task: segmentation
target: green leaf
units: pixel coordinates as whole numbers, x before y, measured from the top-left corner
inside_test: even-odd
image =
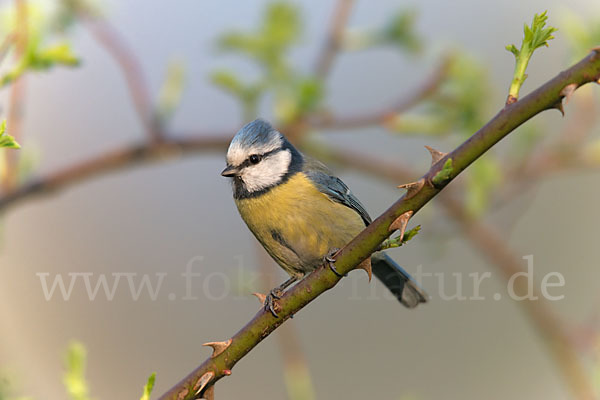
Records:
[[[432,98],[432,102],[427,110],[432,119],[438,120],[438,126],[449,125],[448,130],[458,132],[463,136],[468,137],[483,125],[487,117],[488,111],[486,107],[489,103],[480,100],[489,98],[491,92],[489,82],[490,80],[486,70],[477,59],[469,55],[459,53],[451,60],[447,77],[436,94]]]
[[[300,79],[296,87],[298,107],[300,112],[304,112],[313,111],[318,105],[323,97],[323,90],[321,82],[319,80],[310,78],[303,78],[305,79]]]
[[[241,104],[244,115],[244,120],[249,120],[256,116],[256,111],[259,99],[266,89],[265,83],[261,81],[253,84],[246,84],[242,82],[231,72],[224,70],[218,70],[213,72],[210,78],[213,84],[214,84],[235,97]]]
[[[31,67],[34,69],[46,69],[55,65],[74,66],[78,66],[80,62],[79,58],[74,54],[69,43],[65,42],[61,42],[40,50],[33,58],[31,61]]]
[[[494,193],[494,189],[500,185],[502,177],[502,172],[497,160],[492,157],[491,153],[478,160],[469,168],[467,178],[466,209],[473,216],[480,216],[485,212]]]
[[[142,397],[141,395],[140,400],[150,400],[150,396],[152,392],[155,382],[156,377],[156,373],[154,371],[149,377],[146,384],[144,385]]]
[[[518,99],[520,89],[527,76],[525,72],[529,62],[535,50],[544,46],[548,46],[548,41],[555,37],[551,35],[558,30],[553,27],[546,27],[546,22],[548,18],[545,10],[541,15],[535,14],[531,26],[524,25],[524,37],[520,49],[517,49],[515,45],[506,46],[506,49],[514,55],[516,60],[515,69],[513,75],[513,79],[509,91],[509,99],[512,103]]]
[[[535,14],[531,27],[525,26],[525,41],[529,42],[532,49],[532,51],[540,47],[544,46],[548,46],[547,40],[548,41],[554,38],[552,35],[553,32],[557,31],[557,28],[551,27],[545,28],[546,22],[548,18],[546,14],[547,12],[546,10],[540,15]]]
[[[600,19],[597,15],[587,19],[568,10],[564,10],[561,16],[561,29],[564,33],[568,41],[572,58],[573,61],[578,60],[589,53],[590,49],[596,46],[600,43]]]
[[[233,31],[221,35],[217,42],[217,47],[221,50],[239,53],[247,56],[256,61],[264,70],[270,81],[283,81],[290,78],[290,68],[285,59],[286,52],[297,40],[301,32],[301,24],[298,7],[284,1],[269,4],[264,15],[261,26],[253,32],[245,32]]]
[[[383,242],[381,246],[381,250],[403,246],[405,244],[417,235],[420,231],[422,225],[418,225],[413,228],[406,231],[401,239],[399,236],[392,238],[387,239]]]
[[[13,82],[23,74],[32,70],[45,70],[58,65],[67,66],[77,66],[81,62],[74,53],[69,43],[63,39],[63,33],[66,26],[61,20],[64,8],[58,7],[51,8],[37,2],[27,2],[27,40],[23,55],[10,66],[5,69],[0,79],[0,88]],[[16,31],[17,21],[17,14],[13,6],[0,13],[0,25],[8,32]],[[79,3],[83,0],[75,0]]]
[[[0,148],[4,147],[7,148],[19,149],[20,145],[18,144],[14,138],[6,133],[6,120],[3,120],[1,124],[0,125]]]
[[[63,379],[63,383],[71,400],[90,400],[89,389],[85,377],[86,358],[87,354],[85,347],[80,342],[72,342],[69,346],[65,358],[65,373]]]
[[[295,6],[285,1],[281,1],[270,4],[267,8],[262,29],[262,37],[268,40],[273,44],[281,48],[288,46],[296,41],[301,31],[301,25],[299,15],[299,9]]]
[[[506,46],[506,50],[510,51],[512,53],[516,56],[520,55],[519,54],[519,51],[514,44],[511,44]]]
[[[444,183],[450,179],[452,175],[453,171],[453,162],[451,158],[448,158],[444,164],[441,170],[433,177],[432,181],[435,185],[439,185]]]
[[[217,70],[212,73],[210,77],[211,82],[215,85],[228,92],[237,96],[240,96],[244,90],[244,86],[232,72],[224,70]]]
[[[180,103],[185,86],[185,66],[182,61],[171,60],[168,65],[166,75],[158,95],[157,110],[157,118],[163,123],[167,121],[173,114]]]
[[[411,53],[418,53],[422,48],[422,40],[415,32],[415,27],[417,18],[417,14],[415,10],[407,10],[398,12],[391,18],[382,31],[380,35],[380,42],[397,46]]]

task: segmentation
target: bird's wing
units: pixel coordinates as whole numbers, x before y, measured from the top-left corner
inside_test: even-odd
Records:
[[[356,211],[367,225],[371,224],[371,219],[364,207],[356,197],[352,193],[345,183],[340,179],[332,174],[330,170],[325,165],[314,159],[304,156],[305,161],[305,165],[303,169],[304,174],[313,182],[318,189],[332,200],[351,208]]]

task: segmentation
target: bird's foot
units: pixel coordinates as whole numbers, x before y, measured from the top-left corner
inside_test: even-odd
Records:
[[[325,262],[327,262],[329,267],[334,274],[335,274],[339,277],[344,277],[348,275],[346,274],[340,274],[337,270],[335,266],[335,260],[334,255],[341,249],[335,248],[331,250],[330,250],[328,254],[324,257]]]
[[[269,311],[277,319],[278,315],[275,309],[276,307],[276,300],[279,300],[283,294],[283,290],[279,288],[273,288],[265,298],[264,306],[265,310]]]

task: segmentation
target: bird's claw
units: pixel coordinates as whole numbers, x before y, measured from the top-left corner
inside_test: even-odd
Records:
[[[276,288],[271,290],[265,299],[264,306],[265,310],[269,311],[277,319],[278,315],[275,309],[276,300],[280,299],[283,293],[283,292],[280,288]]]
[[[334,274],[341,278],[347,276],[347,274],[340,274],[337,270],[335,266],[335,262],[336,260],[332,257],[340,250],[336,248],[330,251],[325,257],[325,261],[327,262],[329,267]]]

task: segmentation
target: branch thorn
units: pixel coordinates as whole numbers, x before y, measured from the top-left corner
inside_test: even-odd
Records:
[[[369,279],[369,283],[371,281],[372,277],[372,267],[370,255],[369,257],[362,261],[356,268],[357,269],[362,269],[366,271],[368,275]]]
[[[409,220],[412,216],[414,211],[410,210],[402,214],[395,220],[390,225],[388,229],[388,231],[392,232],[399,229],[400,233],[399,240],[402,240]]]
[[[568,103],[572,95],[577,88],[579,86],[575,83],[571,83],[563,88],[560,93],[560,95],[564,97],[565,101],[565,105]]]
[[[255,292],[251,294],[254,295],[260,301],[261,305],[265,303],[266,297],[266,295],[261,293]]]
[[[228,376],[232,374],[232,371],[229,369],[225,369],[221,372],[225,375]]]
[[[426,149],[430,152],[432,159],[431,165],[434,165],[447,155],[449,153],[444,153],[437,150],[429,146],[425,146]]]
[[[399,184],[398,188],[402,188],[407,190],[406,195],[405,194],[406,199],[410,199],[411,198],[419,192],[424,185],[424,179],[423,179],[418,180],[418,181],[400,185]]]
[[[226,341],[222,342],[208,342],[201,345],[205,346],[209,346],[213,348],[213,352],[210,358],[214,358],[219,355],[224,351],[231,345],[232,341],[232,339],[231,338]]]
[[[550,107],[556,109],[560,111],[563,117],[565,116],[565,114],[563,104],[561,100],[560,100]]]
[[[213,371],[208,371],[210,372],[207,372],[203,375],[201,377],[196,383],[193,389],[194,390],[196,390],[195,395],[199,395],[202,391],[210,381],[214,378],[215,374]]]

